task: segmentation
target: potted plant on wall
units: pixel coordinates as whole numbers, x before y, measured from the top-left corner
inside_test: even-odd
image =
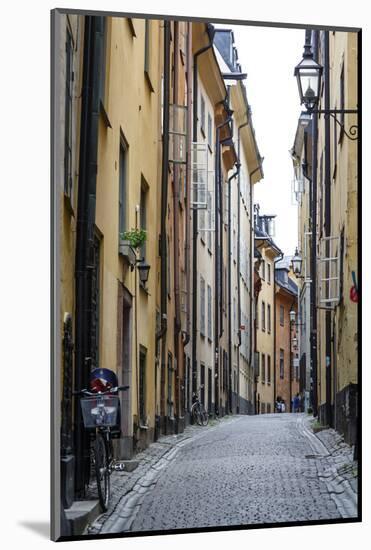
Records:
[[[119,253],[128,261],[131,266],[135,266],[136,260],[136,253],[138,249],[142,246],[146,239],[146,231],[143,229],[131,229],[124,232],[120,234],[119,249]]]

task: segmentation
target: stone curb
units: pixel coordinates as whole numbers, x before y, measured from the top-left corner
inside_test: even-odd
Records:
[[[319,438],[308,428],[309,420],[305,420],[301,415],[297,420],[298,429],[308,438],[310,444],[317,456],[312,457],[317,458],[323,472],[319,474],[319,478],[324,482],[331,497],[334,501],[343,519],[357,517],[358,513],[358,496],[347,479],[344,478],[331,463],[329,450]],[[329,466],[324,470],[321,461],[325,459]]]

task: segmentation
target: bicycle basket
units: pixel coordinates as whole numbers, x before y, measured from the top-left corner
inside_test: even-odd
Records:
[[[117,424],[117,414],[119,403],[119,397],[112,395],[103,395],[98,397],[93,397],[83,398],[80,400],[84,424],[85,428],[105,427],[114,426]]]

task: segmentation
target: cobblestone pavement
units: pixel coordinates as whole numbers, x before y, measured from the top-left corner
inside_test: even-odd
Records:
[[[162,438],[135,458],[141,463],[134,472],[114,473],[112,507],[87,529],[89,533],[137,532],[248,524],[327,519],[356,516],[356,494],[350,481],[343,476],[350,455],[345,446],[338,454],[343,459],[336,464],[332,458],[341,442],[336,440],[336,436],[322,432],[322,437],[327,443],[327,447],[311,432],[309,418],[302,414],[287,414],[228,417],[208,428],[188,427],[183,434]]]

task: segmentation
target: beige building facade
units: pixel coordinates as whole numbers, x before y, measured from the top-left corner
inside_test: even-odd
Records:
[[[308,285],[311,304],[311,329],[315,339],[311,349],[312,402],[314,410],[322,423],[335,427],[351,443],[356,443],[356,428],[358,412],[358,305],[358,241],[357,230],[358,224],[357,201],[358,194],[357,113],[341,113],[344,109],[357,110],[358,105],[357,74],[357,33],[312,31],[312,47],[314,55],[323,67],[323,86],[319,105],[319,109],[337,109],[341,112],[329,117],[313,115],[311,122],[304,132],[301,144],[299,125],[294,146],[294,163],[304,185],[299,204],[299,245],[303,260],[301,294],[308,297]],[[300,174],[300,158],[306,158],[308,168],[304,173]],[[303,316],[307,319],[307,313],[303,312]]]

